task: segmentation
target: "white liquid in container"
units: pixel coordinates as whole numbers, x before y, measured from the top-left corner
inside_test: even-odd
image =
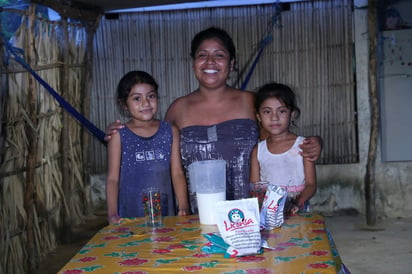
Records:
[[[216,213],[215,206],[217,201],[225,201],[226,199],[226,193],[224,190],[223,192],[213,193],[196,193],[197,197],[197,201],[199,214],[200,223],[206,225],[212,225],[216,224],[215,221],[214,217],[215,211]]]

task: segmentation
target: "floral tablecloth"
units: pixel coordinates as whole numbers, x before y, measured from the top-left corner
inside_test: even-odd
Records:
[[[325,226],[323,217],[316,214],[304,214],[288,217],[282,227],[269,231],[262,231],[262,238],[266,239],[271,249],[264,249],[263,254],[232,258],[223,258],[223,254],[206,254],[200,249],[209,242],[202,234],[210,232],[218,231],[217,226],[210,226],[200,225],[197,215],[181,217],[164,217],[163,226],[157,228],[145,227],[143,218],[123,219],[121,224],[107,226],[100,230],[59,272],[64,274],[73,273],[172,273],[185,272],[208,273],[229,273],[234,274],[253,273],[337,273],[340,266],[329,241]]]

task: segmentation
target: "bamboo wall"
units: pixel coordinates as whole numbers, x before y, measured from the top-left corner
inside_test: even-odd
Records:
[[[60,107],[44,87],[39,84],[29,73],[9,55],[3,56],[2,77],[2,119],[4,144],[1,149],[0,184],[0,273],[32,273],[41,261],[46,259],[49,252],[53,251],[58,243],[70,241],[72,227],[81,222],[88,213],[88,193],[87,180],[83,180],[84,170],[82,152],[82,127]],[[10,42],[24,60],[52,87],[77,109],[80,109],[85,93],[83,87],[84,61],[86,50],[86,29],[81,25],[64,22],[52,22],[36,17],[35,6],[33,5],[27,10],[22,12],[22,23]]]
[[[335,0],[333,1],[305,1],[284,5],[281,14],[277,16],[276,5],[262,5],[155,12],[127,13],[118,13],[118,19],[102,19],[96,34],[94,44],[94,77],[91,100],[91,120],[96,122],[99,128],[104,129],[112,122],[120,118],[114,99],[117,82],[128,70],[144,70],[152,74],[158,81],[161,102],[159,115],[162,119],[169,104],[176,98],[186,94],[197,88],[197,83],[192,72],[189,53],[191,40],[195,33],[210,26],[223,27],[232,37],[237,47],[237,70],[231,75],[230,84],[240,87],[256,54],[260,41],[269,33],[273,36],[273,40],[265,49],[246,89],[252,90],[268,81],[278,81],[293,86],[297,92],[302,113],[298,123],[298,133],[309,136],[314,135],[322,136],[324,141],[324,149],[319,163],[327,164],[356,163],[358,159],[354,72],[353,61],[352,7],[350,0]],[[91,145],[91,173],[106,173],[106,148],[94,139]],[[276,23],[273,27],[269,26],[275,18]]]

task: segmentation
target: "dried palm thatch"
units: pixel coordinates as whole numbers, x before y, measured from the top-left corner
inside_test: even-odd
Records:
[[[0,273],[27,273],[33,271],[62,238],[70,240],[70,233],[64,233],[64,229],[82,222],[88,210],[88,189],[84,179],[83,168],[82,127],[62,110],[52,96],[13,60],[9,60],[8,67],[4,71],[7,75],[6,97],[3,106],[3,123],[5,127],[5,143],[1,156],[3,160],[0,166],[0,255]],[[82,82],[85,52],[86,32],[84,26],[62,22],[52,22],[42,19],[36,18],[33,4],[26,15],[22,17],[22,24],[11,40],[14,47],[24,49],[23,57],[36,72],[52,87],[79,111],[83,100]]]

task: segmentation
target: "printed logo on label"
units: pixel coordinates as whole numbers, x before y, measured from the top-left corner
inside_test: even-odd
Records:
[[[279,199],[276,203],[273,199],[268,206],[268,210],[271,211],[276,212],[278,208],[280,205],[281,199]]]
[[[233,209],[229,211],[228,216],[229,220],[233,223],[239,223],[243,221],[244,220],[244,216],[243,212],[239,209]]]
[[[228,223],[224,221],[226,231],[234,230],[246,227],[254,223],[252,219],[246,219],[243,212],[239,209],[236,208],[229,211],[228,216],[230,223]]]

